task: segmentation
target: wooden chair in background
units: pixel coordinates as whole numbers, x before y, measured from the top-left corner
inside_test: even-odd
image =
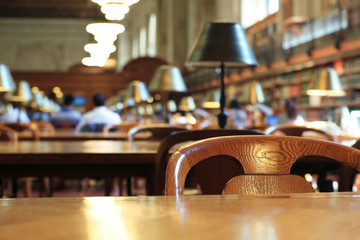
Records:
[[[264,135],[263,133],[253,130],[218,129],[204,129],[202,130],[183,131],[170,135],[163,139],[159,147],[156,157],[154,180],[154,186],[153,195],[163,195],[165,187],[165,176],[167,163],[170,155],[169,150],[173,148],[177,144],[189,141],[195,141],[213,137],[237,135]],[[202,194],[220,194],[228,180],[235,176],[242,174],[243,172],[242,166],[233,160],[226,157],[219,157],[215,158],[211,158],[195,166],[193,170],[193,174],[197,182],[201,189]]]
[[[141,125],[131,128],[128,132],[128,140],[130,141],[134,140],[134,136],[139,133],[149,133],[149,137],[146,139],[149,140],[160,141],[169,135],[175,132],[182,131],[186,131],[187,129],[183,127],[181,127],[174,125],[167,124],[161,123],[157,123],[159,124],[149,124]],[[132,181],[130,177],[128,177],[127,180],[127,191],[128,195],[132,195]],[[122,186],[121,182],[123,178],[118,179],[116,177],[113,183],[113,187],[116,188],[120,187],[120,193],[121,191],[121,186]],[[146,179],[147,184],[147,191],[152,191],[152,187],[151,184],[149,185],[152,181],[152,179]],[[139,186],[138,182],[139,182],[141,178],[135,178],[133,182],[134,182],[134,188],[139,188]],[[120,184],[117,183],[120,182]]]
[[[236,161],[240,162],[243,167],[245,175],[238,176],[230,180],[227,184],[224,190],[224,194],[268,194],[295,193],[314,192],[313,188],[305,179],[295,175],[290,175],[290,170],[292,165],[296,160],[305,156],[316,156],[341,162],[360,170],[360,151],[356,149],[335,143],[315,139],[286,136],[228,136],[202,140],[179,149],[173,154],[169,160],[166,176],[166,195],[174,195],[178,196],[183,194],[186,176],[192,167],[207,158],[217,156],[228,156]]]
[[[9,141],[15,143],[18,141],[17,134],[14,130],[8,127],[4,126],[0,126],[0,141]],[[4,181],[0,176],[0,198],[3,197],[4,191]]]
[[[266,129],[265,132],[266,135],[273,135],[277,133],[289,136],[305,136],[303,135],[307,133],[309,134],[305,135],[307,137],[309,137],[331,141],[335,141],[336,139],[330,134],[318,129],[306,127],[307,126],[301,126],[282,124],[284,125],[278,125],[272,126]]]
[[[160,123],[158,124],[151,124],[141,125],[134,127],[130,129],[127,135],[128,136],[128,140],[131,141],[134,139],[134,135],[138,134],[139,133],[145,133],[147,132],[151,134],[148,139],[149,140],[157,140],[157,141],[161,140],[172,133],[178,131],[183,131],[188,130],[184,127],[168,124],[164,124]]]
[[[55,129],[63,131],[74,131],[75,128],[77,124],[77,122],[73,121],[56,121],[58,122],[54,122],[53,125]]]
[[[137,126],[140,124],[137,122],[122,122],[122,123],[115,125],[114,125],[109,128],[109,126],[105,125],[103,129],[103,133],[106,134],[108,134],[110,132],[114,132],[112,131],[119,132],[127,132],[132,128]]]
[[[31,127],[35,129],[37,132],[42,133],[47,133],[52,136],[55,134],[55,129],[52,123],[45,121],[38,121],[36,122],[32,122],[30,123]]]
[[[5,126],[11,129],[16,132],[16,135],[23,135],[28,137],[28,140],[33,141],[39,141],[39,129],[32,123],[6,123]],[[51,179],[47,178],[39,178],[40,194],[41,195],[45,194],[45,195],[49,197],[52,196]],[[25,178],[21,178],[19,179],[24,180],[25,184],[25,196],[30,197],[32,196],[32,182],[34,178],[27,177]],[[13,177],[12,182],[12,191],[15,198],[17,196],[18,188],[17,179]]]
[[[307,158],[300,162],[296,162],[293,166],[292,173],[303,176],[308,173],[317,175],[316,180],[319,191],[324,192],[329,192],[333,191],[332,181],[326,179],[330,172],[335,173],[338,175],[342,167],[340,163],[336,162],[326,161],[328,162],[320,161],[319,162],[318,158],[312,156]],[[291,125],[287,124],[283,124],[270,127],[265,130],[265,134],[270,135],[282,135],[303,137],[307,137],[324,140],[331,141],[336,141],[336,138],[330,134],[321,130],[304,126]]]
[[[33,140],[35,141],[39,140],[39,133],[37,129],[32,125],[29,123],[7,123],[4,125],[12,129],[17,132],[18,135],[25,135],[29,137],[29,140]]]

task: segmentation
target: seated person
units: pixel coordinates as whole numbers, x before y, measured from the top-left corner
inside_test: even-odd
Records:
[[[55,123],[66,122],[72,122],[75,124],[76,124],[80,121],[81,117],[81,113],[78,111],[73,109],[72,106],[74,101],[74,97],[71,95],[65,95],[63,101],[63,108],[59,111],[54,113],[51,118],[51,123],[52,123],[56,126],[57,124]]]
[[[244,129],[248,127],[249,125],[248,117],[246,112],[242,110],[239,102],[235,97],[230,103],[228,112],[229,114],[228,119],[228,123],[227,127],[229,128],[238,129]]]
[[[10,111],[5,112],[1,117],[1,121],[7,123],[30,123],[30,119],[24,108],[21,107],[21,103],[17,102],[13,102],[12,105],[13,105],[13,109]]]
[[[106,98],[104,94],[98,93],[93,96],[93,100],[95,107],[94,109],[84,114],[82,118],[76,127],[75,131],[77,132],[94,131],[99,132],[101,127],[101,131],[104,125],[108,125],[109,129],[113,125],[120,124],[121,122],[120,115],[110,110],[105,106]]]
[[[290,99],[288,99],[285,104],[285,112],[279,115],[278,120],[278,124],[285,124],[283,123],[298,125],[303,125],[305,124],[305,120],[304,119],[299,113],[299,111],[294,100]]]

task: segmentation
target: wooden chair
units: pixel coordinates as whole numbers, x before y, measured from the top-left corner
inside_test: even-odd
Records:
[[[74,131],[75,128],[78,122],[72,121],[55,121],[57,122],[53,122],[53,124],[54,128],[62,131]]]
[[[183,131],[187,130],[186,128],[168,124],[160,123],[156,124],[151,124],[141,125],[131,128],[128,133],[128,140],[131,141],[134,139],[134,135],[141,133],[149,132],[151,134],[147,140],[153,140],[158,141],[177,131]],[[128,195],[132,195],[132,189],[131,178],[127,178],[127,189]],[[151,184],[152,180],[149,176],[147,180],[146,178],[147,186],[147,190],[148,192],[152,192],[152,188]],[[113,185],[116,186],[118,181],[116,178]],[[134,182],[135,182],[135,186],[136,188],[136,183],[139,179],[140,178],[136,178]],[[122,179],[123,178],[120,178],[120,183]]]
[[[148,139],[149,140],[157,140],[157,141],[161,140],[172,133],[176,131],[183,131],[188,130],[184,127],[174,125],[166,124],[165,124],[159,123],[161,124],[151,124],[141,125],[134,127],[130,129],[127,135],[128,136],[128,140],[131,141],[134,139],[134,135],[138,134],[139,133],[143,133],[147,132],[152,134],[151,135]]]
[[[16,131],[6,126],[4,126],[0,125],[0,141],[7,141],[16,142],[18,141],[18,137]]]
[[[6,126],[12,129],[18,133],[16,134],[20,134],[29,136],[29,140],[33,140],[35,141],[39,140],[39,135],[38,131],[34,126],[29,123],[5,123],[5,127]]]
[[[139,125],[138,122],[122,122],[122,123],[115,125],[111,126],[111,128],[110,128],[106,125],[104,126],[103,131],[104,134],[108,134],[108,133],[113,131],[124,132],[128,132],[130,129]]]
[[[0,141],[9,141],[15,143],[18,141],[17,134],[14,130],[8,127],[4,126],[0,126]],[[4,191],[3,183],[3,179],[1,177],[0,180],[0,198],[3,197]]]
[[[29,136],[28,140],[33,141],[39,141],[39,129],[32,123],[6,123],[5,125],[6,127],[11,129],[16,132],[16,139],[18,134]],[[44,194],[49,197],[52,196],[51,179],[47,178],[39,178],[40,186],[40,195]],[[19,178],[25,182],[25,196],[29,197],[30,196],[32,195],[32,181],[35,179],[33,178],[25,177],[27,178]],[[17,195],[18,188],[17,179],[13,177],[12,182],[12,188],[13,196],[16,197]]]
[[[228,136],[207,139],[199,141],[178,150],[172,155],[167,166],[166,181],[166,195],[174,195],[178,196],[183,194],[186,175],[193,166],[210,157],[226,155],[241,163],[244,169],[245,175],[239,176],[234,178],[228,182],[224,190],[224,194],[269,194],[292,193],[315,192],[311,186],[305,179],[295,175],[290,175],[290,169],[292,165],[296,160],[305,156],[316,156],[327,159],[332,159],[349,165],[359,171],[360,169],[360,151],[356,149],[335,143],[315,139],[286,136]]]
[[[319,139],[322,139],[330,141],[335,141],[335,137],[330,134],[318,129],[313,128],[309,128],[305,126],[300,126],[283,124],[282,125],[278,125],[272,126],[266,129],[265,132],[266,135],[273,135],[277,133],[283,134],[289,136],[304,136],[304,133],[312,133],[315,135],[306,135],[307,137],[311,137]]]
[[[324,192],[332,192],[333,190],[332,181],[327,180],[328,172],[340,172],[342,167],[340,163],[328,161],[326,162],[322,161],[318,161],[315,157],[308,157],[305,161],[297,162],[293,165],[292,172],[298,175],[305,175],[306,173],[317,174],[317,184],[319,191]],[[265,134],[271,135],[275,134],[278,135],[278,134],[290,136],[309,137],[319,139],[331,141],[337,140],[330,134],[318,129],[310,128],[305,126],[301,126],[286,124],[282,124],[273,126],[265,130]]]
[[[160,145],[156,156],[153,194],[158,195],[163,195],[163,191],[165,187],[165,176],[167,163],[170,155],[169,150],[173,148],[174,145],[190,141],[195,141],[213,137],[237,135],[265,135],[259,131],[249,130],[221,129],[204,129],[202,130],[183,131],[170,135],[163,139]],[[195,166],[193,174],[194,174],[203,194],[221,194],[222,191],[227,181],[233,177],[243,173],[242,166],[228,158],[224,157],[222,158],[213,158]],[[207,177],[211,175],[211,180]]]
[[[36,131],[41,132],[45,132],[52,136],[55,134],[55,128],[52,123],[45,121],[39,121],[37,122],[32,122],[30,123],[31,127],[35,129]]]

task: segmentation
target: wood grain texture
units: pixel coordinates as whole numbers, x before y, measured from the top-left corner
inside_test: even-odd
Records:
[[[160,124],[149,124],[136,126],[132,128],[128,131],[128,141],[132,141],[135,135],[140,133],[149,132],[152,134],[149,140],[161,140],[172,133],[178,131],[183,131],[188,130],[184,127],[168,124],[158,123]]]
[[[264,135],[263,133],[253,130],[222,129],[205,129],[201,130],[183,131],[168,136],[161,141],[156,157],[154,183],[154,195],[164,195],[166,169],[168,161],[170,155],[169,150],[173,150],[173,146],[181,143],[183,144],[188,141],[196,141],[208,138],[221,136],[242,135]],[[203,194],[220,194],[222,191],[227,181],[233,177],[242,173],[242,168],[235,163],[228,163],[230,159],[222,159],[218,165],[213,161],[207,162],[207,165],[217,165],[215,166],[200,166],[199,164],[195,170],[195,174]],[[211,181],[215,182],[217,183],[210,186],[204,182],[208,182],[211,174]],[[233,169],[224,169],[224,172],[219,170],[230,166]],[[212,167],[216,171],[210,171]]]
[[[126,239],[130,240],[155,239],[185,239],[189,240],[208,239],[287,239],[298,240],[321,239],[358,239],[360,232],[360,225],[358,221],[360,217],[360,195],[356,193],[335,193],[327,194],[323,193],[311,194],[303,194],[242,196],[238,195],[189,196],[173,197],[100,197],[78,198],[48,198],[26,199],[0,199],[0,224],[1,240],[25,239],[30,240],[48,240],[53,239],[62,240],[75,239],[79,240],[98,239]]]
[[[257,194],[279,194],[302,193],[308,193],[315,192],[314,188],[303,178],[299,176],[295,175],[241,175],[233,178],[227,183],[224,189],[224,194],[244,194],[248,195]]]
[[[320,135],[320,137],[324,137],[324,140],[335,141],[335,137],[330,134],[318,129],[310,128],[303,126],[297,126],[286,124],[280,124],[282,125],[278,125],[272,126],[270,127],[265,130],[265,134],[269,135],[273,135],[274,133],[278,131],[288,136],[302,136],[306,132],[314,133],[318,135]]]
[[[360,151],[350,147],[345,146],[332,142],[300,137],[280,136],[231,136],[227,137],[221,137],[202,140],[184,147],[176,151],[171,157],[168,164],[166,178],[166,195],[182,195],[184,184],[187,174],[192,167],[203,160],[213,156],[221,155],[225,155],[233,157],[239,161],[243,167],[245,174],[274,174],[278,175],[289,174],[292,164],[299,158],[305,156],[318,156],[332,159],[346,164],[360,171],[359,162],[360,164]]]

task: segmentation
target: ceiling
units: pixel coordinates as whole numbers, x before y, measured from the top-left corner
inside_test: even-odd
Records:
[[[88,19],[103,20],[105,15],[101,13],[99,5],[95,3],[90,0],[6,0],[4,1],[0,1],[0,18],[6,17],[27,18],[73,18]]]

